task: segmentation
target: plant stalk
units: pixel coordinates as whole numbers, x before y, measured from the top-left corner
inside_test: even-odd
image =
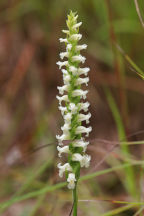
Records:
[[[77,184],[76,184],[74,189],[73,190],[73,216],[77,216],[77,205],[78,201],[77,192]]]

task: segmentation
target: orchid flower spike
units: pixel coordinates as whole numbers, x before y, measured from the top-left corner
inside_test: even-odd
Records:
[[[61,61],[58,61],[57,64],[61,70],[63,75],[63,79],[64,85],[60,87],[56,87],[59,91],[60,96],[56,96],[59,102],[59,109],[61,112],[64,120],[64,124],[61,128],[62,130],[62,134],[55,137],[58,139],[58,147],[57,147],[59,158],[64,154],[68,154],[68,162],[63,165],[58,164],[59,172],[59,176],[63,177],[64,172],[66,177],[68,185],[68,188],[74,190],[80,175],[80,167],[89,167],[91,157],[85,153],[89,143],[85,139],[86,136],[88,136],[92,129],[91,126],[87,127],[82,125],[84,123],[89,124],[89,120],[91,115],[88,111],[89,103],[84,101],[88,92],[87,90],[82,90],[81,86],[84,85],[88,86],[89,78],[87,75],[90,69],[88,67],[84,68],[79,66],[85,62],[86,58],[80,54],[80,51],[87,49],[87,44],[79,45],[78,42],[82,39],[82,35],[79,32],[79,28],[82,24],[82,22],[77,22],[78,15],[77,15],[71,11],[66,22],[68,29],[61,31],[66,34],[66,38],[61,38],[58,40],[62,43],[65,43],[66,48],[65,51],[60,53],[60,57]],[[65,140],[69,141],[67,145],[63,145]],[[85,113],[81,113],[82,110]],[[80,100],[83,99],[83,101]]]

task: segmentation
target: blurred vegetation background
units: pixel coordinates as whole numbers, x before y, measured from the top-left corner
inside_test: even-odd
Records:
[[[0,209],[2,216],[68,216],[72,207],[71,198],[71,192],[65,188],[50,192],[45,191],[30,198],[26,196],[23,202],[14,198],[41,190],[49,185],[54,185],[60,181],[56,166],[59,160],[57,155],[55,134],[61,134],[62,117],[58,110],[57,87],[62,84],[62,75],[56,64],[59,59],[59,54],[63,49],[58,39],[63,36],[61,30],[66,28],[65,22],[67,14],[70,10],[77,11],[79,16],[79,21],[84,22],[80,30],[83,35],[82,42],[88,44],[88,49],[83,54],[87,57],[86,66],[91,67],[88,99],[91,105],[90,111],[92,114],[91,123],[93,130],[90,137],[91,143],[88,150],[92,157],[91,167],[81,175],[102,170],[126,163],[131,163],[139,159],[142,164],[144,149],[143,145],[128,146],[126,142],[137,141],[137,145],[144,137],[144,121],[143,117],[144,105],[144,82],[137,74],[138,70],[144,70],[144,30],[140,22],[133,0],[0,0],[0,139],[0,200],[3,204],[12,199],[13,201],[6,206]],[[86,216],[119,215],[123,216],[142,215],[142,204],[134,205],[127,203],[115,203],[114,200],[122,200],[128,202],[142,202],[144,197],[144,183],[143,166],[138,166],[121,170],[90,179],[79,183],[79,215]],[[139,6],[142,15],[144,11],[143,0],[138,0]],[[119,148],[119,141],[125,141],[125,145]],[[112,209],[120,209],[115,211]]]

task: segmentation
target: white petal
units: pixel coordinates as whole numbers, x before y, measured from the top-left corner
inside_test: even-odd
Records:
[[[60,70],[63,66],[68,66],[68,64],[69,66],[68,61],[61,62],[59,61],[56,63],[59,67]]]
[[[66,49],[68,51],[70,51],[72,47],[72,45],[71,44],[67,44]]]
[[[63,66],[68,66],[68,64],[69,66],[68,61],[61,62],[59,61],[56,63],[59,67],[60,70]]]
[[[75,22],[77,20],[78,16],[77,14],[73,19]]]
[[[87,45],[85,44],[81,45],[77,45],[76,47],[76,51],[80,51],[87,48]]]
[[[73,97],[80,96],[82,97],[80,98],[86,99],[86,95],[88,92],[88,90],[82,91],[84,90],[78,89],[77,89],[73,91],[72,94]]]
[[[63,116],[64,114],[67,110],[67,108],[62,106],[59,106],[59,109],[61,112]]]
[[[62,69],[63,76],[64,75],[68,75],[68,71],[64,69]]]
[[[60,136],[61,135],[56,135],[56,139],[59,141],[59,145],[62,146],[64,144],[62,142],[65,140],[69,140],[70,136],[69,134],[63,134]]]
[[[91,68],[79,68],[78,70],[78,74],[81,75],[83,74],[87,76],[90,69]]]
[[[62,30],[63,33],[69,34],[70,33],[69,30]]]
[[[68,96],[69,95],[62,95],[64,96],[59,97],[61,96],[56,96],[56,97],[59,101],[60,106],[61,104],[61,102],[64,101],[68,102],[69,101]]]
[[[63,177],[63,173],[66,171],[70,171],[71,173],[72,169],[72,168],[69,163],[66,163],[63,165],[62,166],[60,162],[57,166],[59,169],[59,176],[62,177]]]
[[[65,76],[64,74],[63,79],[65,85],[69,85],[70,79],[71,81],[71,77],[68,73],[68,75]]]
[[[82,155],[84,156],[80,155],[82,154],[76,153],[72,155],[72,160],[75,161],[79,161],[82,168],[83,167],[87,167],[85,168],[89,167],[90,162],[91,158],[89,155]]]
[[[89,112],[88,114],[84,115],[86,114],[79,114],[78,116],[78,120],[79,122],[84,121],[86,121],[87,125],[89,123],[89,119],[91,116],[91,114]]]
[[[65,146],[63,147],[57,146],[57,149],[59,152],[58,156],[61,157],[61,154],[64,153],[69,153],[69,146]]]
[[[72,61],[75,61],[73,62],[78,61],[84,63],[86,59],[86,58],[80,55],[76,55],[78,56],[74,56],[72,57]]]
[[[69,136],[69,131],[71,127],[70,128],[70,123],[65,123],[61,128],[61,129],[63,132],[63,134],[67,135],[68,134]]]
[[[88,144],[90,143],[85,141],[86,140],[80,139],[82,140],[76,140],[71,144],[75,147],[82,147],[83,148],[83,152],[85,152]]]
[[[68,112],[70,113],[66,113],[68,114],[64,115],[64,118],[65,122],[70,124],[71,122],[72,117],[72,113]]]
[[[60,38],[59,41],[62,42],[68,43],[66,42],[68,42],[67,39],[63,38]]]
[[[86,113],[88,110],[89,105],[90,106],[89,102],[84,102],[86,103],[79,103],[78,106],[80,106],[80,110],[84,110]]]
[[[79,28],[82,24],[82,22],[80,22],[76,24],[71,28],[74,29]]]
[[[89,78],[87,77],[85,78],[78,78],[76,81],[76,85],[86,84],[87,87],[89,80]]]
[[[69,105],[69,109],[70,109],[72,114],[75,114],[77,112],[78,108],[79,107],[74,104],[74,103],[70,103]]]
[[[69,84],[71,78],[67,70],[63,69],[62,68],[63,78],[64,84],[67,85]]]
[[[69,69],[71,73],[72,71],[73,75],[77,75],[78,73],[78,69],[76,67],[72,66],[69,67]]]
[[[83,156],[83,166],[87,168],[88,168],[90,164],[91,156],[90,156],[86,154],[86,155]]]
[[[69,85],[65,85],[61,87],[57,87],[57,89],[58,89],[60,94],[63,95],[64,93],[64,91],[68,91],[69,87]]]
[[[68,184],[68,188],[70,189],[74,189],[75,188],[75,184],[76,180],[75,175],[74,173],[70,173],[68,176],[67,180]]]
[[[71,34],[70,40],[77,41],[81,39],[82,37],[82,35],[80,34],[73,34],[72,36]]]
[[[92,130],[92,127],[89,127],[87,128],[83,126],[78,126],[76,129],[76,134],[86,133],[86,135],[87,137]]]
[[[69,53],[67,52],[61,52],[60,54],[60,58],[63,59],[64,57],[68,57],[69,55]]]
[[[75,161],[79,161],[80,162],[81,161],[83,156],[81,155],[82,154],[76,153],[72,155],[72,160]]]

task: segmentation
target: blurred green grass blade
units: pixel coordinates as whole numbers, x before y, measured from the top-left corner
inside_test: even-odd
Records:
[[[141,78],[144,79],[144,73],[134,62],[124,51],[117,43],[116,46],[119,51],[124,57],[126,60],[132,67]]]
[[[110,211],[101,215],[102,216],[110,216],[117,215],[118,216],[118,214],[130,209],[135,206],[137,205],[135,204],[136,205],[132,204],[130,205],[128,205],[120,207],[116,209]]]
[[[24,195],[15,197],[7,201],[0,204],[0,212],[2,212],[7,208],[15,203],[32,198],[36,197],[40,195],[60,189],[66,186],[68,184],[65,182],[61,182],[63,183],[54,184],[56,185],[47,186],[42,189],[32,192],[28,193]],[[109,173],[116,171],[121,170],[128,167],[133,166],[144,165],[144,161],[140,161],[140,162],[131,163],[126,163],[121,165],[106,169],[89,174],[81,177],[79,181],[80,182],[82,181],[91,179],[95,177]]]
[[[132,166],[143,165],[144,163],[143,161],[139,162],[141,161],[137,162],[136,162],[129,164],[131,163],[127,163],[120,165],[110,168],[99,171],[92,173],[86,175],[81,177],[79,181],[89,180],[89,179],[102,175],[112,172],[127,168],[128,167]]]
[[[39,196],[36,203],[31,212],[28,216],[35,216],[38,210],[41,206],[45,198],[46,194],[43,194]]]
[[[118,108],[112,95],[109,89],[108,88],[104,88],[105,92],[108,102],[109,105],[112,112],[112,114],[116,123],[117,128],[119,137],[120,142],[121,140],[126,141],[126,136],[124,127],[123,122],[120,115]],[[135,182],[134,171],[132,167],[129,167],[125,169],[125,173],[126,179],[124,184],[127,190],[132,196],[136,197],[137,195],[136,186]],[[121,148],[122,152],[127,156],[129,155],[129,150],[128,145],[122,145]]]
[[[25,184],[23,184],[23,186],[18,190],[19,191],[15,193],[14,197],[19,195],[21,194],[33,183],[34,179],[35,179],[39,176],[50,166],[51,166],[52,162],[53,161],[49,161],[49,160],[43,164],[38,168],[37,167],[36,171],[32,172],[32,174],[27,180]]]
[[[66,182],[61,182],[63,183],[59,183],[51,186],[47,186],[42,189],[41,189],[37,191],[31,192],[24,195],[15,197],[6,202],[5,202],[1,204],[0,205],[0,213],[4,212],[2,211],[4,210],[13,204],[27,199],[36,197],[40,195],[44,194],[48,192],[52,192],[65,186],[66,186]]]
[[[109,89],[107,88],[104,89],[107,100],[113,116],[116,123],[117,128],[118,132],[118,134],[120,141],[126,142],[124,141],[126,141],[126,137],[125,130],[123,124],[118,108],[112,95]],[[128,146],[121,147],[123,148],[123,152],[124,150],[127,154],[128,148]]]
[[[21,188],[14,194],[10,200],[12,201],[13,200],[17,199],[18,195],[19,197],[24,191],[25,193],[25,190],[29,188],[32,183],[33,185],[34,180],[39,176],[50,166],[51,166],[52,162],[52,161],[49,160],[47,161],[34,171],[33,171],[31,176],[29,176],[25,184],[23,184]],[[1,205],[0,208],[1,210]],[[5,210],[5,207],[4,208]]]
[[[140,145],[144,144],[144,140],[140,140],[142,141],[130,141],[124,142],[120,142],[120,145]]]
[[[143,206],[132,216],[139,216],[137,215],[142,216],[142,211],[144,210],[144,206]]]

